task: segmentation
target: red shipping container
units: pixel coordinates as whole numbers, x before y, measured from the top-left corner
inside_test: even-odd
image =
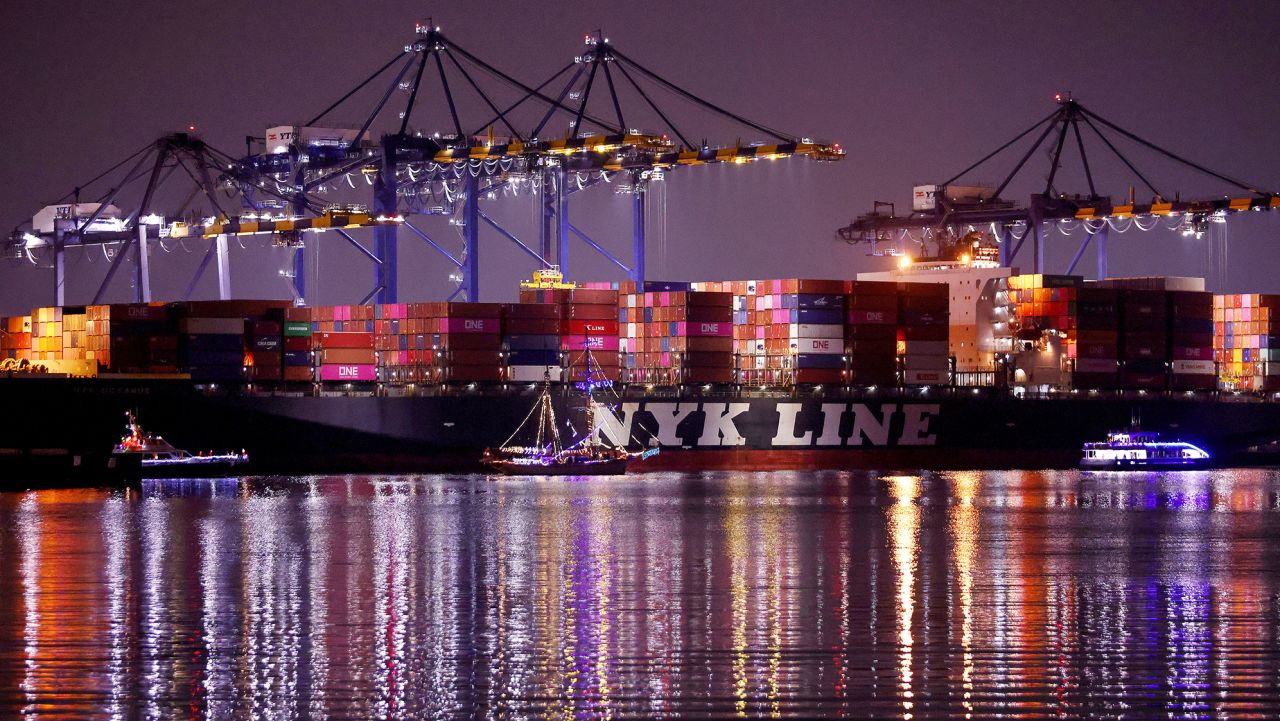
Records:
[[[376,363],[375,351],[371,349],[347,348],[326,348],[318,351],[319,360],[320,364],[334,364],[353,365],[372,364]]]
[[[616,304],[605,305],[601,304],[585,305],[581,304],[563,305],[563,317],[567,319],[592,320],[616,320],[618,310]]]
[[[312,338],[315,340],[316,347],[323,348],[361,348],[374,349],[374,335],[370,333],[350,332],[326,332],[328,333],[313,334]]]
[[[510,319],[557,319],[561,317],[561,308],[559,304],[543,303],[519,303],[506,305],[506,317]]]
[[[731,323],[733,320],[733,309],[729,306],[688,306],[685,310],[685,320],[692,322],[718,322]]]
[[[568,320],[563,322],[563,331],[569,335],[618,335],[618,324],[616,320]]]
[[[795,382],[800,383],[825,384],[838,384],[842,382],[844,378],[844,372],[838,369],[795,369],[794,374]]]
[[[497,320],[501,317],[503,310],[503,304],[494,303],[449,302],[440,317],[457,318],[485,318]]]
[[[301,352],[311,350],[311,337],[307,336],[290,336],[283,339],[283,349],[287,352]]]

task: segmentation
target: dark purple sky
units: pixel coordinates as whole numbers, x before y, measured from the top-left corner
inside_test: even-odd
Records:
[[[1056,11],[1041,3],[737,2],[558,3],[484,2],[435,6],[435,21],[458,44],[527,82],[540,82],[582,50],[582,34],[601,27],[621,51],[711,100],[774,128],[840,141],[850,154],[840,165],[799,160],[742,167],[699,167],[674,172],[666,182],[666,233],[651,229],[650,278],[697,279],[797,276],[842,277],[888,265],[834,238],[834,230],[882,199],[907,207],[912,183],[944,180],[1052,110],[1053,93],[1068,90],[1102,116],[1220,171],[1274,189],[1280,186],[1280,97],[1274,82],[1280,59],[1280,3],[1151,3],[1075,2]],[[6,3],[0,66],[6,69],[6,161],[1,170],[0,222],[6,232],[35,211],[163,132],[196,124],[208,142],[233,153],[270,125],[301,122],[343,93],[408,42],[426,4],[414,2],[136,2],[115,4]],[[1223,273],[1208,264],[1207,240],[1227,234],[1226,284],[1214,288],[1280,292],[1275,256],[1280,217],[1271,213],[1240,217],[1198,242],[1169,233],[1112,235],[1112,275]],[[371,286],[372,270],[337,237],[324,237],[320,253],[321,282],[314,303],[356,302]],[[574,201],[573,222],[619,253],[627,253],[630,229],[626,197],[598,188]],[[282,250],[259,248],[256,240],[233,258],[233,293],[243,297],[285,297]],[[401,234],[401,300],[437,300],[447,293],[447,267],[423,243]],[[508,300],[533,264],[488,228],[482,238],[484,299]],[[52,302],[51,272],[24,265],[0,264],[0,314]],[[1167,196],[1214,197],[1230,190],[1126,144],[1122,148]],[[200,255],[175,248],[157,259],[153,289],[158,300],[179,297]],[[71,252],[69,303],[87,303],[106,268],[100,254]],[[488,211],[532,244],[534,203],[526,196],[492,203]],[[1120,198],[1136,181],[1096,146],[1098,190]],[[620,273],[581,244],[574,245],[572,272],[577,279],[617,279]],[[689,134],[732,143],[708,117],[666,98]],[[1043,181],[1049,161],[1038,156],[1004,196],[1023,200]],[[1064,269],[1079,240],[1055,235],[1047,255],[1051,271]],[[1085,190],[1073,153],[1056,186],[1067,191]],[[998,182],[1017,159],[1012,152],[971,179]],[[425,220],[424,225],[453,250],[462,244],[441,221]],[[129,299],[128,278],[119,277],[109,299]],[[426,110],[422,123],[445,130],[445,115]],[[362,119],[354,106],[334,119],[355,123]],[[199,287],[203,297],[214,293],[212,276]],[[439,109],[428,92],[420,107]]]

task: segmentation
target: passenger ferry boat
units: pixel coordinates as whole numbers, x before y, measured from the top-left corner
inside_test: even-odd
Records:
[[[1088,470],[1170,470],[1203,468],[1209,465],[1211,458],[1208,452],[1190,443],[1177,440],[1163,441],[1157,433],[1134,431],[1110,433],[1106,442],[1093,442],[1084,444],[1080,468]]]
[[[227,475],[236,467],[248,463],[249,457],[246,451],[235,452],[196,454],[174,447],[160,436],[145,432],[137,421],[136,414],[131,411],[126,413],[127,422],[125,435],[112,451],[116,457],[141,456],[141,477],[148,478],[215,477]]]

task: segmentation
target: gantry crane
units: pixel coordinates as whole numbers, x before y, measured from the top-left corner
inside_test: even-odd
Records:
[[[877,202],[872,212],[837,230],[837,235],[849,243],[868,243],[872,254],[902,254],[901,236],[910,229],[928,232],[939,244],[938,255],[956,256],[955,239],[969,239],[988,228],[999,248],[999,264],[1011,266],[1028,237],[1032,242],[1034,273],[1045,271],[1043,223],[1054,221],[1077,221],[1087,231],[1066,272],[1072,273],[1092,241],[1098,254],[1098,276],[1107,276],[1106,242],[1109,229],[1117,228],[1117,221],[1131,220],[1130,226],[1148,218],[1178,218],[1183,233],[1201,236],[1209,222],[1221,222],[1231,213],[1280,209],[1280,195],[1218,172],[1180,156],[1105,119],[1068,95],[1055,96],[1056,110],[987,155],[940,184],[915,187],[911,214],[897,216],[893,204]],[[1190,201],[1164,195],[1103,130],[1112,132],[1181,165],[1225,183],[1244,195]],[[1118,203],[1098,193],[1081,126],[1099,140],[1150,192],[1150,199],[1138,202],[1130,189],[1128,198]],[[1043,191],[1033,195],[1025,206],[1006,199],[1001,195],[1037,151],[1048,147],[1051,142],[1050,165]],[[1038,130],[1035,140],[996,187],[963,183],[970,173]],[[1075,145],[1089,192],[1072,194],[1061,192],[1055,184],[1070,136]],[[1020,237],[1014,234],[1019,225],[1024,229]]]
[[[135,298],[150,301],[148,245],[159,237],[208,242],[204,258],[186,290],[188,297],[209,264],[217,259],[220,298],[229,296],[228,237],[269,234],[275,243],[294,248],[289,276],[298,302],[305,301],[307,234],[334,233],[362,252],[374,266],[373,290],[360,302],[397,302],[397,240],[400,227],[410,231],[456,266],[458,286],[451,297],[479,298],[479,232],[482,222],[545,268],[556,265],[568,272],[570,237],[576,237],[638,281],[645,278],[645,191],[674,168],[715,163],[743,163],[796,156],[838,161],[845,155],[839,146],[782,133],[723,109],[655,73],[612,46],[601,32],[585,36],[586,50],[538,86],[528,85],[462,48],[429,22],[417,25],[415,39],[366,78],[302,125],[271,127],[262,138],[248,138],[248,155],[237,158],[211,147],[192,132],[166,135],[69,194],[75,202],[53,207],[59,222],[19,228],[10,239],[10,255],[53,252],[58,304],[65,303],[65,252],[72,246],[117,247],[111,269],[94,298],[100,300],[126,256],[135,260]],[[570,221],[569,196],[616,179],[634,196],[632,256],[626,263]],[[745,130],[766,136],[762,143],[717,145],[691,139],[643,86],[647,81]],[[513,186],[529,187],[537,197],[541,219],[536,247],[526,243],[483,211],[481,201]],[[157,212],[156,191],[180,168],[196,183],[190,197],[165,216]],[[438,79],[437,108],[432,118],[448,118],[448,129],[429,133],[413,124],[431,68]],[[464,237],[461,253],[452,252],[425,232],[416,216],[449,215]],[[377,100],[358,126],[343,127],[330,120],[337,110],[351,107],[361,91],[379,89]],[[627,108],[618,90],[624,81],[661,125],[659,133],[633,127],[626,121],[642,114]],[[137,209],[123,214],[115,205],[123,189],[148,178]],[[397,91],[407,95],[392,130],[373,138]],[[609,112],[599,113],[590,104],[593,90],[608,87]],[[486,77],[517,98],[504,103],[479,81]],[[481,119],[467,118],[461,95],[486,109]],[[349,231],[373,228],[373,248],[366,248]],[[187,208],[197,194],[213,205],[204,215]],[[570,119],[565,130],[554,129],[555,117]],[[78,202],[92,189],[97,205]],[[136,160],[123,176],[106,178]]]

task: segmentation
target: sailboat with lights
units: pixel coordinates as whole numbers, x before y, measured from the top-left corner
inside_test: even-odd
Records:
[[[589,351],[584,351],[586,369],[583,380],[574,385],[584,395],[587,433],[566,446],[562,441],[553,406],[549,373],[544,379],[541,391],[530,413],[503,445],[484,450],[481,463],[505,475],[624,475],[630,463],[656,455],[659,449],[654,448],[641,452],[630,452],[622,448],[601,443],[598,437],[595,415],[598,406],[593,395],[595,391],[612,386],[612,382],[603,378]],[[530,446],[513,443],[517,438],[528,438],[531,425],[533,438]]]

